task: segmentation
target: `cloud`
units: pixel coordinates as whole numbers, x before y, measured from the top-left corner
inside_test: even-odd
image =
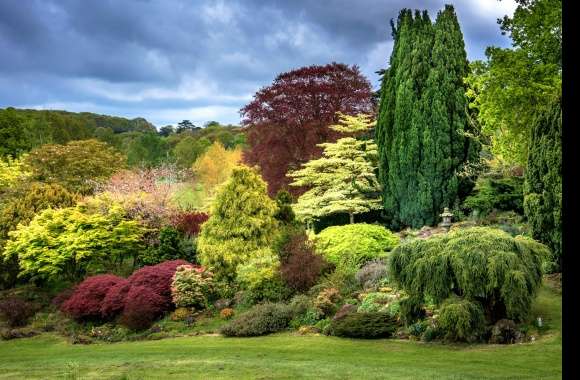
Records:
[[[321,1],[299,0],[290,1],[232,0],[129,0],[122,2],[111,0],[89,1],[65,0],[23,0],[0,2],[0,50],[3,54],[0,64],[0,106],[57,108],[75,111],[89,111],[131,117],[143,116],[157,125],[174,124],[185,118],[199,122],[216,120],[226,123],[239,123],[238,110],[249,101],[256,90],[270,83],[279,73],[305,65],[328,63],[334,61],[358,65],[374,86],[378,86],[376,71],[386,66],[393,46],[389,21],[397,16],[400,8],[427,9],[433,20],[446,1],[432,0],[335,0]],[[464,35],[469,59],[482,59],[486,45],[509,46],[509,39],[501,35],[495,19],[514,12],[514,0],[456,0],[455,6]]]

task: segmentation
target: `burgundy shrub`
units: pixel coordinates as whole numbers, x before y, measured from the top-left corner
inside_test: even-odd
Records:
[[[131,286],[126,297],[124,309],[120,319],[120,323],[129,328],[135,330],[142,330],[151,326],[164,312],[166,300],[150,288],[145,286]]]
[[[204,222],[208,220],[209,216],[207,213],[201,212],[186,212],[177,214],[172,217],[172,223],[173,227],[182,233],[187,237],[195,236],[199,234],[201,226]]]
[[[75,319],[80,321],[85,320],[101,320],[101,305],[109,289],[120,282],[125,281],[123,278],[109,274],[90,276],[77,286],[72,296],[61,305],[61,311]]]
[[[308,290],[316,283],[321,273],[328,264],[322,257],[314,252],[314,248],[304,233],[301,233],[291,236],[288,242],[282,248],[285,259],[282,263],[280,270],[281,278],[288,287],[296,291],[301,292]]]
[[[172,279],[177,267],[181,265],[193,265],[184,260],[174,260],[170,261],[166,261],[156,265],[143,267],[132,274],[128,279],[133,288],[141,286],[149,288],[163,299],[165,303],[164,308],[168,310],[172,308],[171,287]]]
[[[25,326],[30,318],[34,315],[35,311],[34,305],[19,298],[15,297],[11,297],[1,300],[0,301],[0,314],[6,321],[10,327],[16,327]]]
[[[101,314],[104,319],[108,320],[112,319],[118,315],[123,311],[125,304],[127,294],[131,287],[130,281],[124,279],[115,285],[110,288],[106,294],[101,306]]]

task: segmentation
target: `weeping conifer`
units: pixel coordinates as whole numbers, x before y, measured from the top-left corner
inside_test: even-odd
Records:
[[[379,149],[379,177],[383,187],[383,198],[386,215],[391,222],[392,229],[407,226],[417,227],[435,224],[443,207],[452,207],[456,201],[463,185],[456,173],[465,162],[477,156],[479,146],[463,134],[469,130],[467,119],[467,102],[463,80],[467,73],[468,67],[462,34],[453,7],[448,5],[438,15],[436,22],[432,24],[426,11],[413,13],[406,8],[400,12],[396,26],[392,24],[395,44],[390,60],[390,66],[383,77],[376,132],[376,139]]]

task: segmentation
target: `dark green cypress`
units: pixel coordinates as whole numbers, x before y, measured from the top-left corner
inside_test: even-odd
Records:
[[[467,114],[467,102],[463,80],[467,73],[468,67],[462,34],[453,7],[448,5],[438,15],[435,25],[432,24],[426,11],[415,11],[414,18],[411,10],[405,9],[400,12],[396,28],[393,24],[394,49],[390,59],[390,66],[383,78],[376,131],[376,139],[380,153],[379,177],[383,185],[383,196],[386,216],[391,222],[392,229],[407,226],[417,227],[435,224],[443,207],[452,207],[457,200],[458,190],[461,184],[456,172],[467,160],[476,157],[478,150],[463,134],[468,129]]]
[[[562,250],[561,239],[562,183],[562,147],[561,143],[562,129],[562,115],[561,100],[559,99],[552,104],[548,109],[538,115],[533,126],[524,185],[524,209],[532,231],[532,236],[550,247],[558,267],[553,269],[557,271],[561,269],[561,254]]]

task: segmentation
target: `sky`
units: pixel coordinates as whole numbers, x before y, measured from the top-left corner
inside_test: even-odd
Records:
[[[143,117],[159,127],[187,119],[199,126],[212,119],[224,124],[239,124],[239,109],[249,102],[257,90],[270,84],[278,74],[298,67],[336,62],[359,66],[374,88],[378,88],[377,70],[387,67],[393,44],[390,23],[402,8],[427,9],[432,21],[447,2],[454,5],[464,35],[468,60],[483,59],[486,46],[511,47],[510,38],[501,35],[497,19],[512,14],[516,6],[513,0],[271,0],[229,0],[225,1],[195,0],[2,0],[0,4],[0,108],[8,107],[92,112],[131,118]]]

